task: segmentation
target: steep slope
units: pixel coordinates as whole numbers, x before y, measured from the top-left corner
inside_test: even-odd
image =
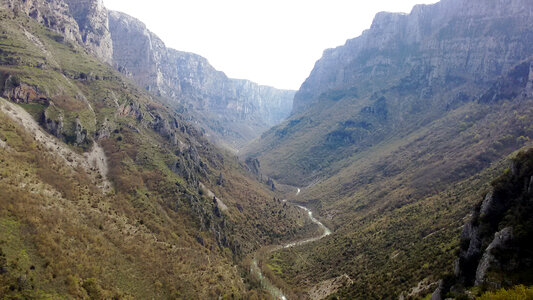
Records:
[[[108,26],[107,10],[103,5],[102,0],[85,0],[81,1],[67,0],[54,0],[50,1],[38,0],[28,0],[24,1],[12,0],[1,0],[0,7],[24,14],[34,19],[41,24],[58,32],[64,37],[71,41],[81,44],[94,55],[103,61],[110,64],[112,63],[113,52],[111,37]]]
[[[293,91],[279,90],[266,86],[262,86],[246,80],[229,79],[223,72],[215,70],[206,59],[198,55],[170,49],[140,21],[121,12],[110,12],[109,17],[114,49],[114,61],[117,68],[134,79],[139,85],[164,97],[169,98],[178,103],[196,117],[202,127],[218,142],[231,148],[239,148],[267,129],[279,123],[289,115],[292,105]]]
[[[286,207],[268,190],[249,177],[247,172],[235,157],[219,150],[207,142],[203,133],[188,123],[189,117],[168,109],[154,96],[133,84],[110,66],[87,53],[85,41],[67,38],[69,31],[59,23],[86,28],[78,25],[63,2],[44,1],[28,16],[17,8],[0,9],[0,190],[0,294],[15,298],[215,298],[221,296],[245,297],[250,289],[258,288],[239,265],[243,257],[264,245],[291,239],[297,234],[314,228],[300,210]],[[85,21],[92,25],[102,16],[97,14],[93,19]]]
[[[465,82],[488,83],[531,54],[532,37],[530,27],[532,15],[529,1],[467,1],[445,0],[433,5],[416,5],[409,14],[398,14],[383,12],[376,15],[371,27],[359,37],[347,41],[345,45],[334,49],[326,50],[323,56],[316,64],[309,78],[305,81],[295,97],[294,112],[300,112],[322,97],[331,99],[329,93],[341,98],[349,89],[363,96],[383,90],[385,81],[390,87],[403,82],[402,88],[415,90],[420,98],[427,99],[440,91],[439,86],[455,86]]]
[[[337,49],[327,50],[295,97],[293,115],[286,121],[263,134],[261,139],[244,150],[244,158],[259,160],[263,173],[282,183],[304,186],[298,200],[313,208],[334,233],[316,243],[274,254],[271,259],[272,269],[304,297],[307,290],[345,274],[354,281],[338,294],[358,298],[392,298],[401,294],[414,296],[432,292],[443,272],[451,272],[463,220],[491,180],[503,168],[506,157],[520,148],[530,146],[533,135],[533,61],[533,17],[531,1],[476,1],[446,0],[433,5],[416,6],[410,14],[379,13],[368,31]]]
[[[519,63],[532,55],[533,35],[530,25],[533,21],[529,1],[468,1],[446,0],[433,5],[416,5],[410,15],[401,14],[379,13],[370,28],[360,36],[335,49],[326,50],[309,77],[295,96],[293,114],[291,119],[263,135],[262,140],[245,149],[243,156],[259,157],[267,173],[296,185],[308,184],[329,170],[332,163],[377,144],[389,137],[401,135],[419,128],[476,98],[500,76]]]
[[[531,252],[533,239],[533,220],[531,216],[533,208],[533,148],[526,151],[518,153],[504,173],[492,182],[492,188],[482,201],[478,203],[473,211],[471,219],[465,224],[461,237],[461,247],[455,265],[454,275],[442,281],[439,287],[434,293],[434,297],[452,296],[457,297],[464,294],[464,289],[476,286],[490,289],[507,288],[520,284],[533,285],[533,273],[532,269],[533,257]]]

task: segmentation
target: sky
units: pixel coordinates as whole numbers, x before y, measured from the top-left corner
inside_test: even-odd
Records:
[[[267,0],[103,0],[107,9],[122,11],[144,22],[150,30],[160,37],[168,47],[183,51],[193,52],[203,56],[218,70],[233,78],[246,79],[262,84],[280,88],[297,90],[308,76],[325,49],[342,45],[349,39],[359,36],[364,30],[369,28],[375,13],[382,11],[409,13],[415,4],[432,4],[438,0]]]

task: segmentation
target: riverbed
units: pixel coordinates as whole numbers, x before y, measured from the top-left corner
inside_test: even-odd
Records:
[[[311,210],[301,205],[291,204],[305,211],[310,220],[314,223],[318,225],[321,232],[320,236],[313,237],[291,242],[275,247],[268,251],[268,253],[274,252],[279,250],[293,247],[298,246],[319,240],[331,234],[331,230],[329,229],[318,220],[314,218]],[[277,299],[286,300],[287,298],[284,294],[282,290],[274,285],[262,272],[258,264],[257,258],[255,255],[251,263],[250,270],[251,274],[257,278],[261,283],[261,287]],[[297,194],[300,194],[300,189],[298,189]],[[282,200],[285,202],[287,200]]]

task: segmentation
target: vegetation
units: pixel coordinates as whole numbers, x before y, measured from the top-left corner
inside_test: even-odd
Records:
[[[253,279],[248,277],[248,266],[239,264],[246,255],[264,245],[290,239],[309,229],[310,224],[298,209],[286,207],[273,193],[250,177],[234,156],[219,150],[207,142],[203,134],[188,123],[187,119],[166,102],[137,87],[117,72],[88,55],[85,50],[27,18],[0,11],[1,32],[0,37],[0,92],[10,99],[0,99],[0,269],[0,294],[8,298],[91,298],[98,299],[121,298],[241,298],[262,295]],[[200,187],[200,182],[213,191],[229,209],[222,211]],[[40,96],[34,101],[11,93],[16,86]],[[95,162],[102,159],[106,161],[102,170]],[[224,185],[215,184],[221,175],[224,179]],[[90,156],[100,148],[104,155]],[[23,113],[11,101],[28,111]],[[104,187],[109,180],[112,188]],[[37,122],[42,128],[32,128]],[[45,129],[49,134],[37,134]]]
[[[466,297],[466,293],[473,294],[488,290],[494,290],[501,287],[509,287],[520,284],[533,285],[532,258],[531,252],[533,233],[533,224],[531,220],[532,206],[533,148],[526,151],[521,151],[511,161],[510,168],[505,169],[502,175],[492,181],[492,191],[480,202],[474,208],[471,219],[465,225],[465,232],[462,236],[455,274],[445,279],[441,290],[443,295],[457,298]],[[508,232],[505,238],[496,239],[498,232]],[[486,272],[480,273],[480,266],[485,263],[487,267]],[[490,260],[485,259],[490,256]]]
[[[533,287],[526,287],[522,285],[518,285],[510,289],[501,289],[497,291],[493,292],[487,292],[476,299],[483,300],[496,300],[519,299],[533,299]]]
[[[270,260],[276,266],[276,274],[292,286],[294,290],[305,290],[325,280],[346,274],[354,281],[353,285],[339,292],[340,296],[351,298],[392,298],[404,293],[405,297],[422,282],[432,283],[418,294],[427,293],[436,288],[437,281],[446,274],[452,273],[455,253],[459,247],[459,235],[466,216],[471,209],[488,190],[494,176],[505,169],[508,157],[520,149],[531,147],[533,135],[533,98],[522,96],[527,78],[521,75],[520,79],[503,77],[490,88],[469,82],[458,85],[437,87],[429,99],[420,99],[419,90],[404,87],[391,80],[383,90],[366,94],[360,90],[357,96],[349,96],[339,99],[323,99],[263,135],[261,140],[249,147],[244,155],[258,159],[266,174],[281,182],[307,187],[296,200],[314,209],[322,217],[321,221],[334,230],[334,234],[313,244],[282,251]],[[521,82],[505,88],[511,91],[500,97],[487,96],[492,102],[481,102],[479,96],[496,91],[502,82]]]
[[[439,279],[450,275],[460,242],[459,234],[469,211],[489,189],[493,176],[505,170],[510,155],[533,145],[533,100],[522,95],[515,85],[505,86],[506,93],[499,93],[502,85],[485,86],[469,82],[433,90],[436,97],[422,100],[416,82],[391,80],[379,93],[368,89],[333,90],[321,95],[320,102],[263,135],[263,142],[250,146],[246,153],[252,158],[259,157],[265,172],[277,181],[307,187],[296,200],[314,210],[334,233],[316,242],[271,253],[264,248],[316,230],[302,211],[279,200],[272,179],[268,188],[256,182],[236,157],[209,144],[202,132],[194,128],[180,106],[157,97],[136,86],[113,69],[87,54],[85,50],[28,18],[0,10],[0,92],[6,99],[0,98],[0,294],[7,298],[184,298],[267,298],[258,281],[248,275],[251,253],[258,252],[264,273],[293,297],[304,297],[307,290],[320,282],[346,274],[353,282],[330,297],[365,298],[421,297],[435,288]],[[500,226],[513,225],[522,248],[531,249],[530,202],[507,211]],[[507,173],[492,183],[503,196],[515,196],[517,180]],[[530,288],[518,287],[486,294],[481,297],[530,294]],[[529,280],[529,271],[514,274]]]

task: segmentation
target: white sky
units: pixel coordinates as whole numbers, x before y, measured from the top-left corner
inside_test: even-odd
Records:
[[[258,83],[279,88],[298,89],[309,74],[317,60],[321,57],[323,50],[344,44],[346,40],[360,35],[362,31],[370,27],[374,15],[380,11],[409,12],[414,4],[423,3],[434,3],[438,0],[260,0],[103,0],[108,9],[122,11],[137,18],[146,24],[148,28],[162,39],[168,47],[183,51],[193,52],[205,56],[215,68],[224,72],[230,77],[248,79]]]

